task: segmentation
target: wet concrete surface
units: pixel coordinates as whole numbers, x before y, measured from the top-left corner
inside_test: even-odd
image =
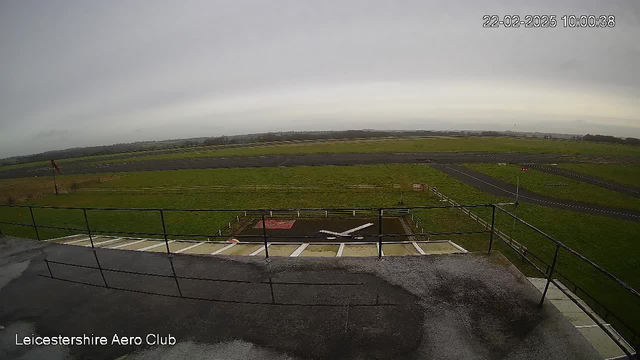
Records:
[[[311,259],[295,258],[263,259],[178,255],[171,258],[177,275],[190,279],[179,279],[179,289],[173,278],[106,272],[103,280],[98,270],[51,264],[53,276],[66,281],[39,276],[49,274],[43,259],[87,265],[96,264],[92,250],[84,247],[38,243],[34,241],[5,237],[0,240],[0,272],[15,263],[28,261],[28,267],[18,273],[0,290],[1,358],[8,359],[40,355],[46,359],[112,359],[128,354],[127,359],[215,358],[312,359],[555,359],[598,359],[598,354],[551,304],[538,309],[538,292],[500,253],[412,257]],[[177,342],[176,346],[79,346],[57,347],[45,353],[42,347],[26,346],[18,347],[11,343],[18,332],[48,336],[92,334],[111,338],[114,334],[143,337],[150,333],[174,336]],[[167,255],[157,253],[96,249],[102,268],[171,275],[173,271]],[[104,280],[111,287],[103,289]],[[96,286],[69,282],[85,282]]]
[[[295,166],[350,165],[409,163],[474,163],[499,162],[520,163],[524,162],[533,163],[568,162],[587,161],[595,159],[603,159],[626,163],[640,163],[639,159],[631,157],[609,157],[582,155],[519,153],[479,153],[467,152],[453,153],[438,152],[434,153],[350,153],[328,154],[249,156],[217,157],[167,160],[135,161],[123,163],[90,164],[82,162],[67,163],[63,167],[64,174],[79,174],[167,170],[264,167]],[[50,168],[41,166],[32,168],[25,168],[0,171],[0,179],[41,176],[49,176],[51,172]]]
[[[595,204],[586,203],[552,197],[533,192],[521,187],[520,187],[518,196],[519,202],[530,203],[555,208],[600,216],[604,216],[629,221],[640,222],[640,211],[607,207]],[[490,194],[515,199],[516,191],[516,185],[511,184],[474,170],[458,165],[433,164],[432,167],[454,178]]]

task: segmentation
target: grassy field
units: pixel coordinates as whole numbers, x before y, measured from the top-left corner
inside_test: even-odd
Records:
[[[50,195],[55,192],[53,178],[51,177],[40,177],[38,178],[30,178],[6,179],[0,180],[0,204],[10,204],[23,202],[27,200],[31,200]],[[60,193],[68,193],[87,186],[99,184],[119,177],[119,175],[101,175],[87,175],[57,176],[57,186]]]
[[[594,143],[568,140],[511,138],[492,138],[470,137],[468,138],[423,138],[372,140],[344,141],[331,141],[313,142],[298,144],[289,144],[208,150],[201,150],[195,149],[191,151],[126,158],[112,160],[96,161],[94,164],[139,161],[185,159],[190,158],[241,156],[281,155],[336,153],[373,153],[396,152],[521,152],[579,154],[640,156],[640,148],[626,145]]]
[[[54,159],[58,165],[72,162],[88,160],[97,161],[101,159],[115,157],[115,158],[122,157],[128,157],[143,152],[129,152],[125,153],[113,154],[98,155],[77,157],[62,159]],[[23,163],[19,164],[5,165],[0,165],[0,171],[43,166],[50,166],[50,160],[48,161],[42,161]]]
[[[559,164],[558,167],[600,177],[609,180],[633,186],[640,188],[640,166],[636,165],[604,164]]]
[[[627,145],[598,143],[568,140],[553,139],[477,137],[427,137],[425,138],[394,138],[343,140],[326,140],[302,142],[294,142],[258,143],[244,147],[204,146],[180,149],[152,150],[61,159],[56,162],[61,164],[79,161],[88,161],[92,164],[195,158],[237,156],[338,153],[401,152],[493,152],[552,153],[602,155],[640,156],[640,148]],[[0,166],[0,171],[39,166],[49,166],[49,160],[28,163]],[[162,154],[156,152],[168,152]]]
[[[548,173],[531,169],[525,172],[521,170],[521,166],[508,164],[503,166],[495,164],[466,164],[465,166],[469,168],[483,173],[504,181],[516,185],[518,176],[520,179],[520,186],[525,189],[542,194],[554,197],[602,205],[611,207],[629,209],[640,210],[640,199],[623,194],[562,176]],[[565,185],[548,185],[550,184],[567,184]]]
[[[462,203],[488,203],[508,200],[487,195],[424,165],[379,165],[375,166],[230,169],[128,173],[101,183],[90,184],[76,192],[27,200],[27,204],[92,207],[218,208],[303,207],[389,207],[397,205],[401,191],[392,185],[398,184],[407,190],[412,183],[426,183]],[[518,215],[549,233],[623,279],[636,289],[640,288],[640,264],[636,255],[640,250],[636,235],[640,233],[640,224],[522,203],[517,210]],[[640,304],[606,278],[563,251],[557,269],[585,289],[613,311],[640,330]],[[159,212],[143,212],[91,210],[88,214],[92,229],[107,231],[145,232],[162,233]],[[185,234],[214,234],[234,219],[236,213],[191,213],[165,212],[167,232]],[[476,231],[481,228],[459,210],[415,210],[415,220],[429,232],[460,231]],[[550,241],[521,225],[514,226],[511,219],[498,211],[496,219],[497,227],[515,238],[532,252],[550,264],[555,246]],[[81,232],[85,225],[82,210],[34,209],[34,215],[39,225],[75,227],[81,230],[68,232],[41,228],[41,235],[46,238]],[[487,250],[488,233],[469,236],[447,236],[470,251]],[[403,197],[406,205],[444,204],[428,193],[404,190]],[[5,221],[29,224],[31,220],[28,209],[0,208],[0,217]],[[528,275],[539,276],[496,239],[495,245]],[[32,228],[2,225],[1,230],[6,234],[35,237]],[[355,190],[346,186],[361,184],[380,185],[374,190]],[[490,221],[490,209],[472,210]],[[271,185],[267,190],[254,185]],[[298,187],[278,187],[273,185],[294,185]]]

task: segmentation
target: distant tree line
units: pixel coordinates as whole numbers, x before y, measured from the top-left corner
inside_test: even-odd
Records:
[[[344,140],[360,138],[405,137],[444,136],[473,136],[496,137],[508,136],[515,137],[529,136],[543,138],[552,138],[552,134],[544,133],[523,133],[508,131],[503,132],[495,131],[435,131],[427,130],[391,131],[369,130],[346,130],[344,131],[300,131],[278,132],[229,136],[208,137],[127,143],[102,146],[83,147],[52,151],[36,154],[5,159],[0,160],[0,164],[8,164],[25,163],[87,156],[112,155],[129,152],[150,151],[166,151],[172,149],[177,149],[201,146],[212,146],[241,145],[257,143],[265,143],[287,141]],[[553,137],[577,140],[635,145],[640,145],[640,140],[636,138],[619,138],[611,136],[597,135],[574,136],[558,134],[553,134]]]
[[[626,137],[628,138],[621,138],[612,136],[602,135],[594,135],[588,134],[584,136],[583,135],[582,140],[586,141],[599,142],[613,143],[620,144],[624,144],[638,146],[640,145],[640,139],[636,138]]]

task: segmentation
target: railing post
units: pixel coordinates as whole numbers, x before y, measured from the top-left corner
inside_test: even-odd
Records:
[[[90,241],[92,249],[95,249],[89,224],[87,214],[86,209],[83,208],[83,212],[86,226],[88,234],[90,238]]]
[[[383,229],[382,220],[382,209],[379,209],[378,220],[379,220],[378,233],[378,258],[381,259],[382,255],[382,233]]]
[[[265,256],[267,258],[269,257],[268,250],[268,246],[266,230],[266,227],[265,216],[263,212],[262,216],[262,220],[263,236],[264,240]]]
[[[488,254],[490,254],[492,247],[493,238],[495,230],[495,214],[496,206],[492,204],[492,217],[491,226],[490,239],[489,243]]]
[[[48,270],[49,273],[51,278],[54,278],[49,264],[48,259],[46,259],[44,260],[47,266]]]
[[[168,254],[170,255],[171,254],[168,243],[168,238],[166,230],[165,222],[163,213],[163,209],[161,209],[159,210],[162,224],[163,233],[166,247],[167,253]]]
[[[540,301],[539,306],[542,307],[544,300],[545,297],[554,272],[559,252],[560,248],[560,244],[556,244],[556,249],[551,267],[548,275],[546,284]]]
[[[87,213],[85,208],[83,208],[83,212],[86,226],[88,234],[90,238],[91,245],[92,251],[102,278],[106,288],[109,288],[109,286],[104,275],[103,269],[101,267],[93,241],[88,219]]]
[[[40,238],[36,222],[34,216],[33,211],[31,206],[29,206],[30,213],[32,221],[33,226],[36,234],[37,240],[40,240]]]

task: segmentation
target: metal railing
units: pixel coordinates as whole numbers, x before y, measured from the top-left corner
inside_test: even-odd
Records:
[[[259,217],[262,224],[262,235],[247,235],[237,234],[233,237],[259,239],[263,243],[266,258],[268,258],[269,238],[295,238],[300,239],[317,238],[317,235],[272,235],[267,231],[266,218],[308,215],[308,216],[341,217],[349,216],[378,217],[378,234],[359,235],[365,238],[373,239],[372,243],[377,243],[378,258],[382,258],[382,244],[393,243],[398,241],[383,241],[383,238],[401,239],[405,237],[426,237],[440,235],[463,235],[489,233],[488,254],[492,249],[495,235],[546,278],[546,282],[539,304],[543,305],[550,284],[553,284],[589,316],[623,351],[630,359],[635,357],[610,330],[553,277],[560,276],[574,287],[574,293],[579,289],[594,302],[607,311],[604,317],[613,316],[627,329],[626,333],[629,341],[636,350],[637,354],[639,336],[633,329],[573,282],[556,270],[559,252],[562,248],[576,258],[603,274],[636,298],[640,300],[640,293],[620,279],[583,255],[502,207],[514,203],[460,205],[447,198],[451,205],[435,206],[380,207],[360,208],[290,208],[268,209],[186,209],[164,208],[100,208],[39,206],[29,205],[2,205],[2,207],[29,208],[31,224],[0,221],[0,224],[29,227],[33,228],[37,239],[42,240],[38,229],[48,229],[87,232],[96,261],[97,269],[101,272],[106,287],[103,271],[116,271],[102,268],[98,258],[93,240],[94,234],[129,234],[153,236],[161,236],[165,243],[167,256],[171,259],[172,253],[169,246],[169,237],[189,237],[226,238],[220,231],[216,234],[183,234],[169,233],[166,227],[165,212],[218,212],[235,213],[239,223],[239,216]],[[488,230],[477,231],[435,232],[424,231],[407,233],[385,233],[382,220],[386,216],[413,216],[414,210],[428,210],[431,209],[459,209]],[[91,229],[87,211],[112,211],[157,212],[162,228],[162,233],[119,231],[107,231]],[[548,264],[526,248],[495,228],[496,209],[541,235],[556,246],[552,262]],[[58,209],[82,211],[86,228],[76,228],[42,225],[37,225],[33,209]],[[491,222],[483,220],[469,210],[475,208],[491,208]],[[179,279],[170,260],[173,276],[179,290]],[[540,268],[531,258],[545,265],[545,269]],[[428,190],[438,193],[434,187]],[[52,262],[47,260],[47,266]]]

